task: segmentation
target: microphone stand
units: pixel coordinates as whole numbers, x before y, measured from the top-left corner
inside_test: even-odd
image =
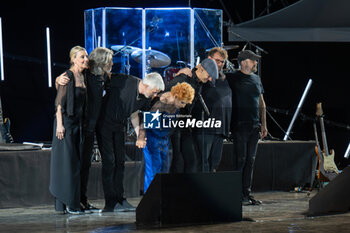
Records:
[[[277,109],[272,107],[269,107],[267,106],[266,112],[274,122],[281,131],[285,134],[286,134],[286,132],[274,118],[270,113],[269,110],[273,111],[274,112],[282,113],[288,115],[289,113],[288,111],[284,110]],[[272,140],[275,140],[273,139],[274,137],[269,133],[268,133]],[[288,137],[291,141],[293,139],[288,135]]]
[[[209,116],[208,117],[210,116],[210,112],[201,94],[202,93],[198,93],[199,99],[202,105],[203,109],[202,112],[204,109],[205,113]],[[203,113],[204,115],[204,112]]]
[[[142,36],[141,36],[137,38],[133,41],[116,51],[113,55],[114,56],[115,56],[120,53],[124,51],[127,47],[131,46],[141,39],[142,39]],[[152,26],[146,30],[150,33],[159,28],[157,27],[159,26]]]
[[[231,33],[238,38],[246,42],[249,46],[250,47],[254,47],[256,48],[256,52],[259,56],[261,53],[262,52],[266,54],[270,54],[268,52],[255,44],[245,38],[244,38],[240,35],[232,31],[231,32],[229,28],[228,31],[230,33]],[[260,61],[258,64],[258,76],[261,77],[261,58]],[[244,49],[246,47],[245,45]],[[242,52],[244,50],[243,48]]]
[[[203,123],[204,121],[204,113],[206,113],[208,117],[210,116],[210,112],[201,94],[202,93],[198,93],[199,100],[203,108],[202,107],[202,112],[201,117]],[[205,152],[204,137],[204,128],[202,128],[202,133],[201,137],[202,145],[202,172],[204,172],[204,166],[205,154],[207,154],[203,152]]]

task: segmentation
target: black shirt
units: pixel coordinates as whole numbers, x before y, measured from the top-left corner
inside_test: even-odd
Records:
[[[240,122],[246,122],[252,124],[256,124],[260,122],[259,99],[260,95],[264,93],[263,85],[259,76],[253,73],[249,75],[244,74],[240,71],[235,71],[235,72],[227,74],[226,75],[229,84],[232,90],[232,112],[231,125],[235,126],[234,125]]]
[[[121,124],[125,124],[128,117],[133,113],[138,110],[148,110],[150,106],[150,99],[146,98],[144,95],[139,93],[138,88],[140,80],[139,78],[130,75],[118,74],[112,74],[110,83],[107,88],[107,92],[103,99],[103,102],[101,114],[101,123],[110,125],[112,127],[117,126]]]
[[[203,84],[202,96],[204,101],[207,106],[210,113],[210,118],[221,121],[221,128],[208,128],[204,129],[206,133],[220,134],[225,136],[229,136],[230,123],[231,119],[232,97],[231,89],[226,79],[218,79],[215,84],[215,87],[213,87],[208,83]],[[194,106],[192,114],[196,119],[202,119],[202,112],[203,106],[199,103]],[[204,116],[204,120],[207,120],[209,118],[205,112]]]

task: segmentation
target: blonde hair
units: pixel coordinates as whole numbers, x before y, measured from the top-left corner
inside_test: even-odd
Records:
[[[80,46],[74,46],[70,51],[69,55],[70,59],[70,64],[73,65],[74,65],[72,60],[76,57],[77,53],[81,51],[85,51],[86,52],[85,48],[84,48]]]
[[[108,65],[109,65],[113,58],[113,51],[107,48],[99,47],[97,48],[95,48],[90,54],[88,58],[89,58],[89,68],[91,73],[95,75],[101,75],[105,72],[104,68]]]
[[[171,93],[173,96],[177,96],[177,98],[181,101],[183,101],[190,104],[192,103],[194,97],[195,91],[192,87],[191,85],[186,82],[181,82],[183,83],[178,83],[174,86],[171,89]]]
[[[215,47],[213,48],[209,51],[208,56],[213,57],[215,53],[219,53],[221,57],[222,56],[225,60],[228,58],[228,54],[226,50],[220,47]]]

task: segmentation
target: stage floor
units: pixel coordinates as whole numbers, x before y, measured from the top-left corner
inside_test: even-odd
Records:
[[[66,215],[58,214],[53,210],[53,206],[43,206],[20,208],[0,209],[0,232],[97,232],[186,232],[316,232],[349,232],[350,216],[350,212],[342,214],[314,217],[308,217],[304,214],[308,208],[308,200],[318,192],[314,191],[309,195],[305,192],[298,193],[294,192],[269,192],[255,193],[254,196],[258,199],[263,201],[263,204],[259,206],[243,206],[243,221],[230,223],[181,227],[157,229],[137,229],[135,223],[135,212],[131,213],[113,213],[89,214],[78,216]],[[99,207],[103,207],[103,200],[93,200],[92,203]],[[136,206],[139,202],[141,198],[130,198],[129,201]]]

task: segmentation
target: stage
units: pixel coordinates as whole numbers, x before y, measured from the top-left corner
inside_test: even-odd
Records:
[[[262,205],[254,206],[242,206],[242,213],[243,220],[238,222],[183,226],[143,229],[136,225],[136,212],[88,214],[75,216],[71,215],[63,215],[54,211],[53,199],[48,190],[50,151],[44,150],[16,151],[0,151],[0,232],[7,232],[111,232],[204,232],[291,232],[347,232],[350,221],[350,213],[315,217],[307,216],[309,200],[317,194],[317,190],[297,192],[292,187],[304,186],[313,181],[314,177],[316,156],[313,151],[314,142],[300,142],[260,142],[255,167],[254,190],[259,190],[252,193],[255,198],[262,201]],[[132,205],[138,206],[142,198],[139,194],[142,176],[142,162],[138,161],[126,162],[126,174],[124,182],[128,199]],[[100,208],[104,206],[103,192],[100,180],[101,163],[93,163],[90,180],[88,194],[92,204]],[[224,154],[220,168],[230,170],[230,165],[229,161],[232,144],[228,143],[224,145]],[[126,151],[135,151],[132,147]],[[275,191],[288,189],[293,191]],[[136,156],[131,153],[130,157]]]
[[[43,232],[47,233],[56,232],[87,232],[91,233],[98,232],[179,232],[215,232],[219,233],[224,232],[290,232],[329,232],[348,232],[348,227],[350,223],[350,213],[315,217],[307,217],[304,213],[308,208],[308,200],[318,192],[314,190],[311,194],[304,192],[300,193],[290,192],[275,192],[264,192],[254,193],[255,197],[264,202],[259,206],[243,206],[243,221],[231,223],[198,225],[184,227],[180,227],[156,229],[138,229],[135,223],[135,212],[115,213],[89,214],[77,216],[59,214],[55,212],[52,205],[45,205],[32,207],[22,208],[0,209],[0,232],[15,232],[19,233],[36,232]],[[103,207],[104,200],[95,200],[91,202],[98,207]],[[135,207],[139,202],[141,197],[128,199]]]
[[[50,165],[50,150],[27,150],[23,151],[0,151],[0,208],[5,208],[31,206],[53,204],[54,200],[49,191]],[[125,177],[124,184],[126,197],[138,197],[140,193],[141,167],[141,161],[127,161],[125,164]],[[90,171],[88,190],[87,196],[91,199],[103,199],[103,191],[101,179],[101,162],[97,163],[93,162]]]
[[[292,190],[296,187],[311,186],[315,178],[315,173],[317,161],[317,156],[315,152],[315,141],[259,141],[255,163],[252,188],[253,191],[271,191],[273,190],[288,191]],[[231,162],[233,143],[225,143],[223,149],[223,153],[221,162],[218,171],[228,171],[232,170],[232,160]]]
[[[261,191],[273,191],[280,190],[285,191],[294,190],[295,187],[302,187],[313,183],[316,164],[316,155],[314,151],[315,141],[293,141],[281,142],[263,141],[259,143],[254,172],[253,184],[252,188],[254,192]],[[0,151],[0,208],[5,208],[44,205],[53,203],[53,198],[49,192],[50,158],[50,150],[27,150],[25,151]],[[124,184],[126,197],[138,197],[142,188],[143,173],[141,156],[135,146],[128,144],[126,149],[128,157],[138,160],[132,161],[127,161],[126,164]],[[103,192],[101,178],[101,163],[93,162],[91,167],[88,188],[88,196],[90,200],[99,199],[103,199]],[[231,171],[232,169],[230,158],[232,151],[232,143],[224,143],[223,157],[218,171]]]

